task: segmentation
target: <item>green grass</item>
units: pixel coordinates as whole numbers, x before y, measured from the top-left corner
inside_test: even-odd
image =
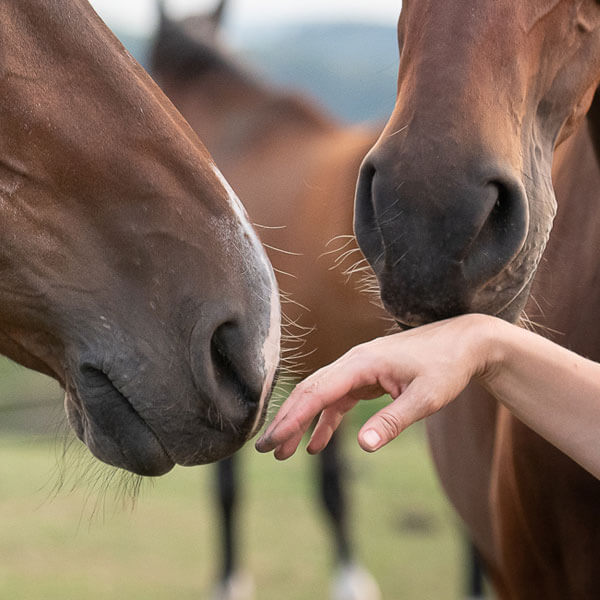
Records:
[[[0,438],[0,598],[32,600],[108,599],[181,600],[206,598],[215,574],[218,549],[212,491],[214,471],[213,467],[181,468],[145,486],[134,510],[125,509],[116,501],[101,502],[101,492],[84,484],[72,492],[68,485],[54,499],[48,496],[57,476],[56,464],[61,445],[50,437],[12,432]],[[377,404],[364,404],[345,428],[345,448],[352,471],[351,487],[354,534],[360,558],[377,578],[386,600],[450,600],[461,597],[463,568],[462,543],[455,518],[441,493],[428,458],[422,426],[412,427],[390,446],[371,456],[360,451],[355,441],[357,426]],[[299,600],[326,599],[331,569],[331,542],[318,509],[313,480],[314,459],[301,452],[283,464],[248,448],[242,452],[244,500],[241,511],[244,563],[255,579],[258,600]]]

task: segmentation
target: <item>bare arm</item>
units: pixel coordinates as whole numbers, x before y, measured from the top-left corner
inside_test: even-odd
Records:
[[[360,400],[377,397],[388,392],[394,400],[366,422],[359,432],[359,443],[365,450],[374,451],[390,441],[412,423],[435,412],[453,400],[466,386],[471,379],[476,379],[523,421],[578,462],[595,476],[600,478],[600,366],[541,337],[494,318],[482,315],[466,315],[372,341],[356,347],[330,365],[318,371],[296,387],[256,446],[261,452],[275,450],[275,457],[283,459],[292,455],[316,414],[321,415],[308,446],[309,452],[318,452],[326,445],[345,414]]]

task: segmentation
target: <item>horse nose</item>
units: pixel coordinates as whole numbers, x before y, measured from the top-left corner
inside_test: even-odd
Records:
[[[420,314],[422,319],[442,318],[467,310],[471,299],[478,289],[502,272],[521,250],[527,236],[529,216],[526,193],[520,181],[510,168],[486,166],[484,160],[470,162],[461,169],[452,166],[413,164],[409,161],[382,157],[374,149],[364,160],[360,171],[355,200],[355,232],[358,243],[377,275],[384,302],[388,307],[402,302],[412,315]]]

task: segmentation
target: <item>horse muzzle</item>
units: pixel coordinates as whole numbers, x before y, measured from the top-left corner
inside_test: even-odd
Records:
[[[529,217],[526,192],[518,179],[508,168],[471,166],[462,171],[438,165],[437,169],[421,167],[422,172],[415,170],[417,165],[384,159],[374,150],[363,162],[357,187],[355,206],[355,230],[358,243],[374,271],[378,281],[384,306],[396,319],[408,325],[414,326],[468,312],[497,313],[516,296],[520,286],[516,280],[527,275],[512,267],[517,263],[528,233]],[[493,289],[494,294],[481,294],[484,289]]]

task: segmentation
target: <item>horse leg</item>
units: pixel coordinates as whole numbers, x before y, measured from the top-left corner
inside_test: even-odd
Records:
[[[235,512],[237,496],[236,479],[236,459],[232,456],[217,463],[217,493],[219,514],[221,526],[222,538],[221,556],[222,560],[220,572],[221,579],[224,580],[233,573],[236,561],[235,538],[234,534],[235,526]]]
[[[380,600],[380,591],[373,577],[362,567],[355,563],[348,523],[348,508],[344,474],[345,470],[340,454],[338,434],[334,434],[328,446],[321,452],[319,464],[320,470],[320,485],[321,497],[326,514],[329,518],[334,535],[337,564],[337,571],[332,583],[331,596],[333,600]]]
[[[254,595],[253,585],[249,576],[238,571],[238,560],[236,538],[236,512],[238,497],[238,480],[237,475],[238,457],[234,455],[218,462],[216,467],[217,479],[217,505],[222,534],[221,543],[221,560],[219,580],[212,597],[213,600],[250,600]]]
[[[337,432],[323,451],[319,454],[319,482],[322,502],[333,530],[337,562],[341,564],[349,563],[352,558],[350,535],[348,529],[347,506],[347,498],[344,487],[344,467],[339,452]]]
[[[484,583],[484,572],[482,562],[477,549],[470,539],[467,542],[467,598],[470,600],[480,600],[484,598],[484,591],[483,587]]]
[[[491,488],[493,477],[498,406],[496,401],[480,387],[471,384],[455,402],[427,419],[426,423],[430,450],[441,482],[451,502],[467,526],[471,539],[478,550],[486,571],[497,590],[504,590],[501,578],[501,562],[493,527],[494,520],[491,499]]]

